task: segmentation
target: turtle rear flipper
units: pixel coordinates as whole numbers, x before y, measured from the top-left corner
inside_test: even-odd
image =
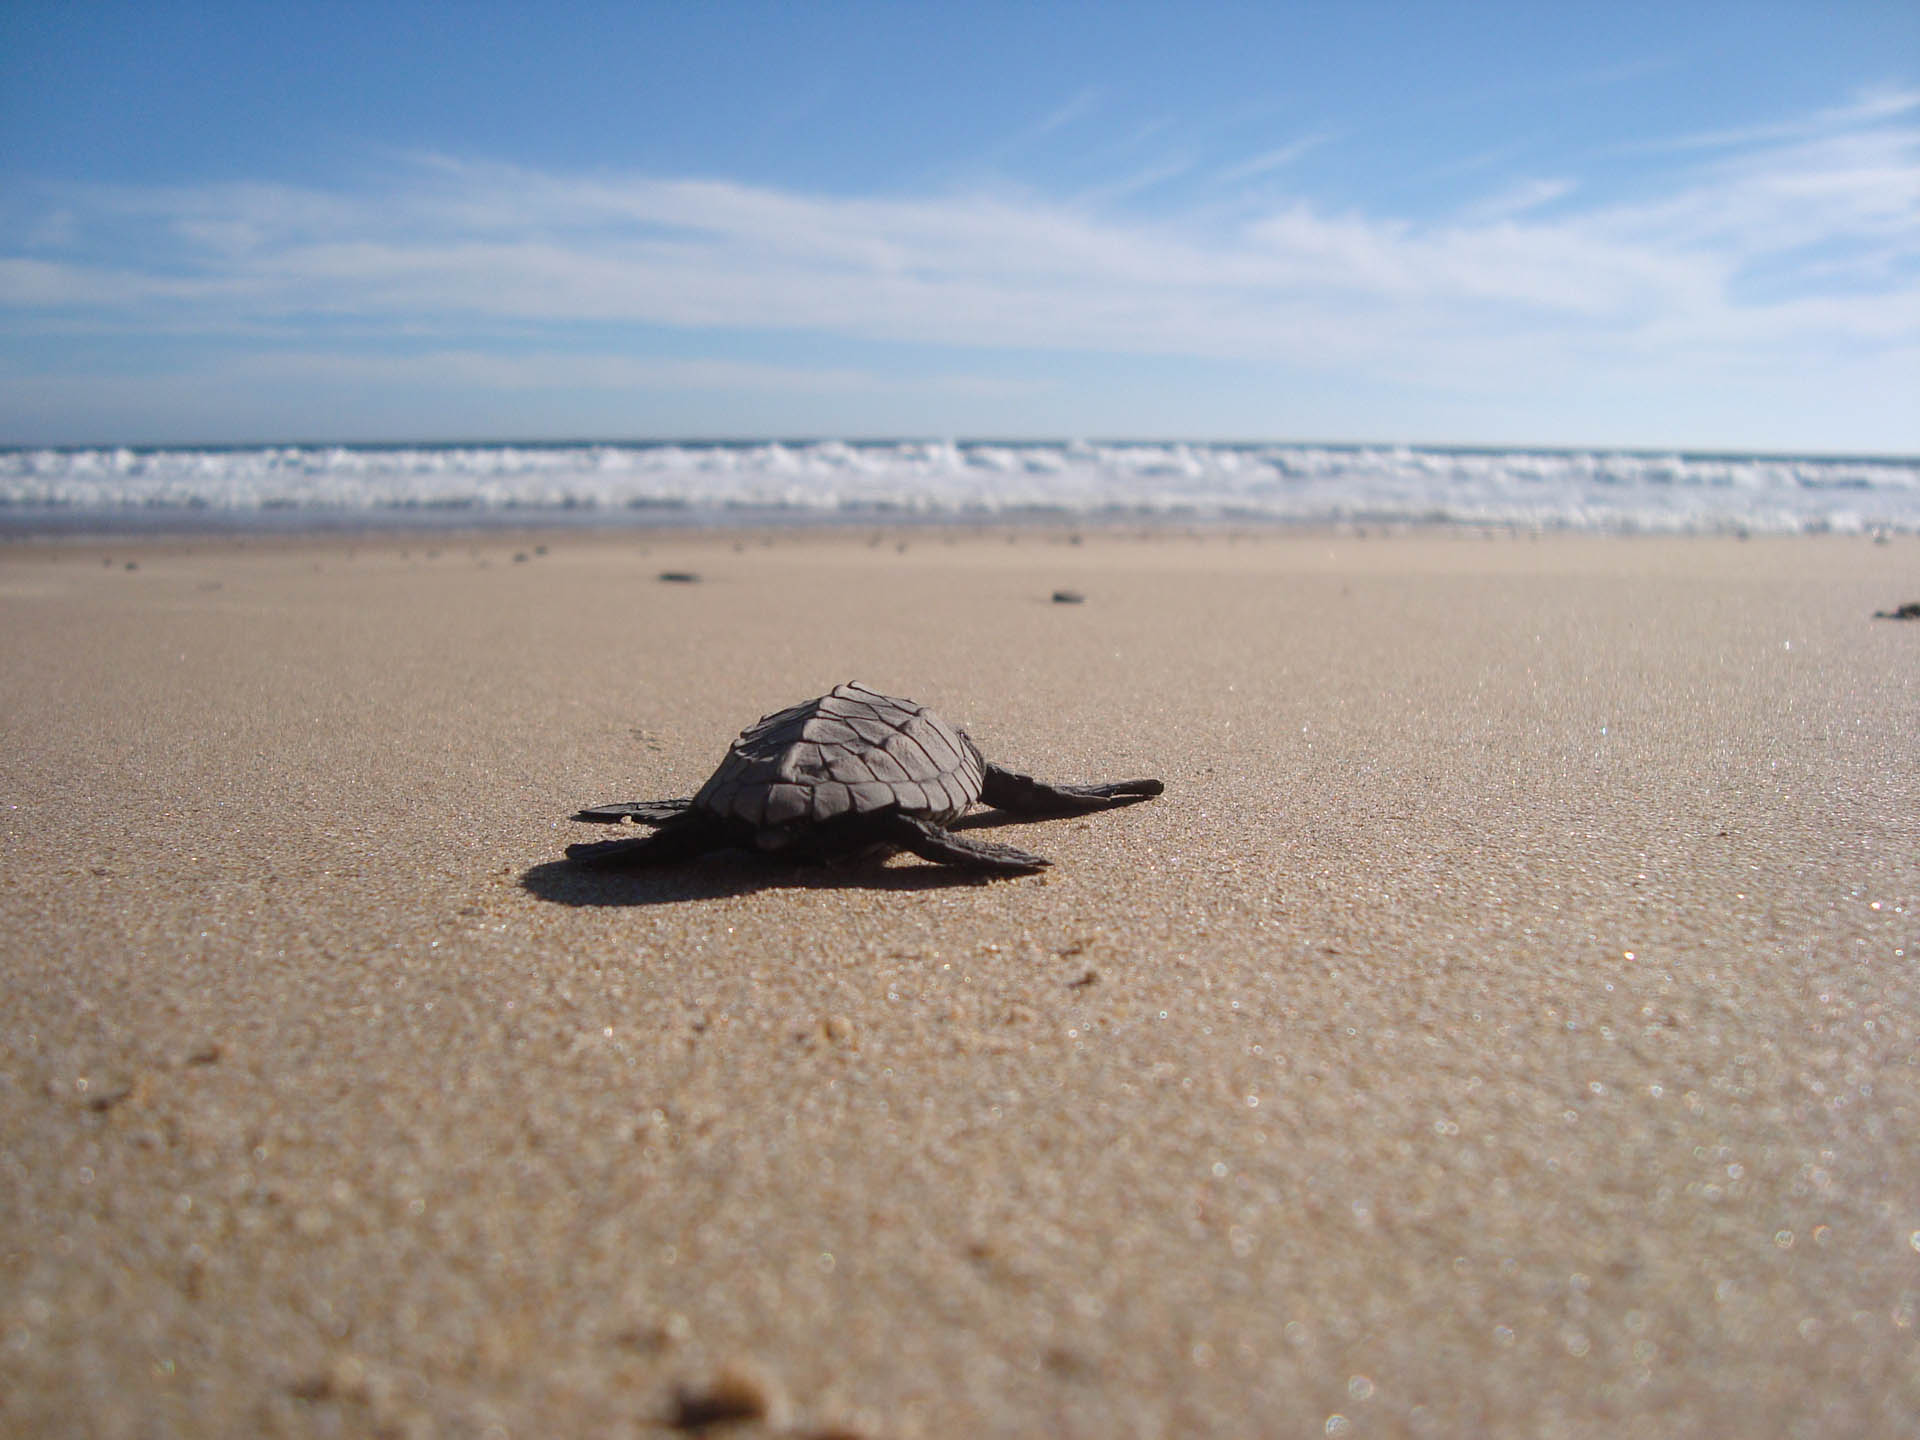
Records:
[[[1165,787],[1158,779],[1139,779],[1088,785],[1052,785],[989,763],[985,770],[981,798],[985,804],[1013,813],[1035,815],[1069,815],[1116,807],[1160,795]]]
[[[635,867],[670,864],[688,860],[735,843],[727,828],[698,813],[685,811],[657,822],[660,827],[649,834],[629,839],[573,844],[566,849],[567,859],[576,863],[600,867]]]
[[[1047,867],[1052,863],[1045,858],[1009,845],[975,839],[949,831],[921,817],[897,813],[891,817],[887,838],[901,847],[930,861],[990,873],[1027,873]]]
[[[584,808],[571,817],[577,821],[595,823],[618,823],[625,820],[632,820],[642,824],[661,825],[687,813],[692,804],[691,797],[671,800],[611,803]]]

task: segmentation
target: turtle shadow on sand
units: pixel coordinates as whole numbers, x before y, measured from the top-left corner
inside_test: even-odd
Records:
[[[575,859],[559,859],[532,866],[520,876],[520,888],[541,899],[576,908],[653,906],[723,899],[775,889],[812,890],[863,889],[880,892],[906,893],[991,886],[996,880],[990,875],[937,864],[886,864],[884,857],[833,864],[798,864],[780,857],[736,850],[713,853],[694,863],[670,866],[611,867]],[[959,829],[1014,822],[989,814],[962,821]]]

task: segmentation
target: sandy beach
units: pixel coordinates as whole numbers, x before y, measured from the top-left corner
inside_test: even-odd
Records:
[[[1920,540],[1067,533],[937,530],[14,541],[0,548],[0,1430],[16,1436],[648,1436],[697,1426],[740,1437],[1913,1436],[1920,1420],[1920,625],[1871,618],[1920,594]],[[1042,876],[985,882],[917,860],[795,872],[737,853],[671,871],[595,875],[561,861],[581,804],[692,794],[743,724],[852,678],[932,704],[1003,762],[1062,781],[1161,776],[1165,797],[1106,814],[980,830],[1053,859]]]

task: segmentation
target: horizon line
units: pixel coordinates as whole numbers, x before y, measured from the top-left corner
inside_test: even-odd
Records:
[[[737,449],[765,446],[802,447],[832,444],[860,447],[951,445],[957,448],[986,447],[1068,448],[1083,445],[1121,449],[1184,445],[1221,449],[1297,448],[1347,451],[1392,450],[1465,455],[1531,454],[1548,455],[1602,454],[1640,457],[1670,455],[1683,459],[1755,459],[1884,462],[1920,465],[1920,452],[1754,449],[1713,446],[1628,444],[1448,442],[1176,436],[1163,437],[882,435],[856,436],[822,434],[809,436],[700,437],[446,438],[380,439],[300,439],[185,442],[94,441],[43,443],[0,441],[0,454],[37,451],[226,452],[273,449],[341,449],[357,451],[404,449],[580,449],[604,447]]]

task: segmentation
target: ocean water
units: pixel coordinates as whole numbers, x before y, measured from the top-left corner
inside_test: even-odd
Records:
[[[1920,458],[1889,458],[1203,443],[773,442],[0,450],[0,532],[207,528],[301,529],[394,525],[574,524],[1062,520],[1190,523],[1465,526],[1600,532],[1920,533]]]

